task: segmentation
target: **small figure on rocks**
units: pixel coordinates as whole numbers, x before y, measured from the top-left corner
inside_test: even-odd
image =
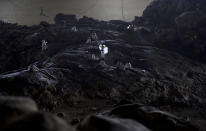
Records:
[[[76,26],[73,26],[71,29],[72,32],[77,32],[78,30]]]
[[[86,42],[86,44],[98,44],[98,37],[96,33],[94,32],[92,32],[90,36]]]
[[[47,50],[48,46],[47,45],[48,42],[44,40],[42,40],[42,52]]]
[[[129,69],[133,68],[132,67],[131,63],[129,62],[125,64],[124,69],[124,70]]]
[[[98,41],[98,37],[96,33],[94,32],[92,32],[91,37],[92,41]]]
[[[137,31],[137,27],[135,25],[131,24],[127,26],[127,30],[131,31],[135,31],[133,32]]]

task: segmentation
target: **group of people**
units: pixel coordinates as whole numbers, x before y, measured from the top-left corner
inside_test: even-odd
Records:
[[[131,24],[127,26],[127,30],[131,31],[135,31],[133,32],[137,31],[137,27],[133,24]]]
[[[101,54],[101,59],[105,59],[105,55],[109,53],[109,51],[108,47],[101,42],[100,42],[96,33],[94,32],[92,32],[90,36],[86,42],[86,44],[89,44],[93,46],[98,46],[99,49]],[[44,52],[48,49],[48,44],[47,46],[48,42],[46,40],[42,40],[41,43],[41,51]],[[73,26],[71,30],[75,32],[76,32],[78,31],[76,26]],[[92,53],[92,59],[95,59],[96,58],[94,53],[93,55]]]
[[[89,37],[87,41],[86,40],[86,44],[90,44],[93,48],[94,46],[96,47],[100,50],[101,58],[101,60],[105,60],[105,55],[109,53],[109,50],[107,46],[106,45],[105,46],[103,42],[99,41],[99,39],[96,33],[94,32],[92,32]],[[42,45],[41,43],[42,48],[42,52],[44,52],[48,49],[48,45],[46,44],[49,43],[45,40],[43,40],[41,41]],[[129,69],[133,68],[132,67],[131,63],[129,62],[124,65],[123,66],[124,70]],[[95,60],[97,59],[97,56],[96,58],[95,53],[92,53],[92,59]],[[75,25],[73,28],[72,26],[72,31],[75,31],[76,33],[77,29]],[[144,69],[143,69],[140,71],[144,73],[147,71]],[[96,51],[96,48],[95,49]]]
[[[90,36],[86,42],[86,44],[89,44],[93,46],[100,46],[97,48],[99,48],[101,55],[101,59],[104,60],[105,59],[105,55],[109,53],[109,51],[108,47],[101,42],[102,41],[99,41],[97,34],[94,32],[92,32]],[[95,54],[92,54],[92,59],[96,59]]]

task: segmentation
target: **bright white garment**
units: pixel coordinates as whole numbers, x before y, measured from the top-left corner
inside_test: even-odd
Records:
[[[99,46],[100,52],[101,50],[104,54],[108,54],[109,52],[109,50],[107,46],[105,45],[100,44]]]
[[[102,44],[100,44],[99,47],[101,54],[101,58],[105,58],[105,54],[108,54],[109,52],[109,50],[107,46]]]

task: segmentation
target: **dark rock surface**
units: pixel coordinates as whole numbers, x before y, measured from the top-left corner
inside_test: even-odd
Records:
[[[97,115],[93,115],[88,117],[82,122],[78,125],[77,129],[81,131],[102,131],[106,130],[111,131],[119,131],[117,130],[128,131],[132,130],[141,131],[166,131],[164,130],[171,131],[194,131],[198,130],[197,127],[196,127],[192,125],[188,122],[171,114],[157,109],[151,106],[145,106],[141,104],[128,104],[126,105],[122,105],[111,110],[105,113]]]
[[[162,111],[159,110],[151,106],[144,106],[140,104],[132,104],[128,105],[123,105],[116,108],[112,110],[108,113],[110,117],[111,116],[116,116],[127,119],[132,119],[140,122],[145,125],[149,128],[155,131],[165,131],[163,130],[172,131],[179,131],[188,130],[186,131],[193,130],[198,130],[196,127],[191,125],[190,123],[183,120],[169,113]],[[161,123],[161,125],[158,124]]]
[[[129,119],[113,118],[102,116],[98,116],[98,115],[96,116],[90,116],[79,125],[78,128],[79,131],[106,131],[104,130],[111,131],[133,131],[150,131],[150,130],[141,124],[132,120]]]
[[[106,131],[104,130],[111,131],[164,131],[166,130],[171,131],[175,130],[176,131],[197,131],[197,128],[186,121],[170,114],[166,112],[162,111],[150,106],[144,106],[140,104],[135,104],[123,105],[99,114],[89,116],[82,121],[80,121],[76,127],[73,127],[68,124],[62,119],[49,113],[43,112],[39,112],[33,100],[27,98],[13,97],[0,97],[1,117],[1,123],[0,130],[5,131],[29,131],[27,130],[34,131],[76,131],[74,130],[83,131]]]
[[[41,110],[51,111],[55,113],[61,112],[67,121],[73,123],[77,123],[86,116],[91,113],[98,112],[110,108],[115,104],[122,100],[142,103],[146,105],[154,106],[188,120],[203,130],[206,123],[206,88],[206,68],[205,64],[206,60],[206,35],[206,20],[204,0],[156,0],[145,10],[142,17],[137,17],[132,23],[116,20],[106,22],[84,17],[77,20],[75,15],[68,15],[58,14],[55,19],[56,24],[50,24],[43,22],[39,25],[30,27],[0,22],[0,29],[0,95],[13,96],[24,96],[32,98],[36,101]],[[138,119],[131,118],[131,114],[126,114],[132,120],[128,122],[139,121],[135,124],[147,130],[197,130],[191,126],[188,125],[177,118],[161,112],[149,107],[145,107],[144,114],[137,114]],[[92,130],[96,129],[90,121],[96,119],[103,122],[115,125],[115,131],[122,127],[126,131],[131,129],[122,126],[121,122],[126,124],[124,114],[119,113],[120,116],[113,118],[112,115],[96,116],[89,117],[86,123],[90,126],[92,125]],[[96,32],[100,41],[106,45],[109,49],[109,53],[104,61],[100,61],[100,54],[98,45],[91,45],[85,43],[92,32]],[[132,116],[137,112],[142,112],[142,107],[125,107],[126,111],[128,110],[133,111]],[[42,39],[48,41],[48,49],[44,52],[41,51],[41,43]],[[134,23],[135,30],[127,30],[127,26]],[[73,25],[77,27],[78,31],[71,31]],[[38,67],[32,72],[29,67]],[[131,63],[132,67],[126,67],[126,63]],[[95,60],[91,58],[93,53],[95,54]],[[143,116],[148,120],[143,120]],[[155,122],[155,126],[150,124]],[[166,122],[165,126],[161,124]]]
[[[165,49],[174,51],[191,58],[205,63],[205,45],[206,15],[206,10],[204,5],[206,5],[205,0],[154,0],[145,10],[142,17],[136,18],[134,22],[137,26],[142,25],[150,27],[155,35],[152,40],[153,43],[160,48],[164,48]]]
[[[13,122],[3,129],[3,131],[29,131],[27,130],[34,131],[68,131],[74,131],[74,129],[73,129],[62,120],[58,118],[57,117],[50,114],[45,113],[41,113],[37,112],[39,113],[33,113],[25,116]]]
[[[146,19],[152,24],[165,27],[170,27],[174,25],[175,23],[174,19],[181,14],[185,12],[192,11],[199,11],[205,13],[206,10],[204,5],[206,4],[205,0],[155,0],[144,10],[143,15],[144,19]]]
[[[22,116],[28,114],[32,112],[36,112],[38,109],[36,104],[33,100],[24,98],[8,97],[0,97],[0,128],[1,128],[8,124],[14,120],[17,119]]]
[[[55,116],[48,113],[39,112],[35,102],[32,100],[27,98],[17,97],[0,97],[0,116],[1,114],[0,120],[1,124],[0,125],[0,130],[3,131],[52,131],[74,131],[71,126],[67,125],[64,121],[60,119]]]

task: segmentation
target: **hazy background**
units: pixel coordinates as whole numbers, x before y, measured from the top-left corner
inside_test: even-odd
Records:
[[[16,23],[17,22],[21,24],[26,24],[28,25],[37,24],[41,21],[47,21],[51,23],[53,23],[53,19],[56,14],[62,12],[60,13],[71,14],[75,14],[79,17],[86,15],[85,16],[93,17],[102,20],[106,20],[123,19],[121,13],[121,0],[0,0],[0,19],[3,19],[4,21]],[[151,1],[152,0],[124,0],[124,16],[127,21],[134,19],[134,16],[140,16],[145,8]],[[40,9],[42,8],[44,9],[44,13],[50,17],[48,17],[40,16]]]

